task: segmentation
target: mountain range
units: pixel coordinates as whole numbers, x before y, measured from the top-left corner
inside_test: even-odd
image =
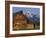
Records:
[[[34,22],[35,23],[39,23],[40,22],[40,18],[39,14],[35,15],[31,13],[25,13],[27,14],[23,14],[27,17],[28,20]],[[13,16],[17,15],[15,14],[17,13],[13,13]],[[18,13],[22,12],[23,11],[19,11]]]

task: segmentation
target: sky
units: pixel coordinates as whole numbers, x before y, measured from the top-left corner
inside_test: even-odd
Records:
[[[31,13],[35,15],[40,14],[40,8],[32,8],[20,7],[13,7],[12,9],[13,13],[15,13],[22,10],[24,14],[29,13],[30,14]]]

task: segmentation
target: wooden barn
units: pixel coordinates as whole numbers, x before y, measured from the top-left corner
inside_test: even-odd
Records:
[[[13,30],[19,30],[30,29],[34,28],[33,25],[33,23],[28,24],[27,21],[28,23],[26,15],[24,15],[22,11],[18,11],[20,12],[17,12],[15,16],[13,18]]]

